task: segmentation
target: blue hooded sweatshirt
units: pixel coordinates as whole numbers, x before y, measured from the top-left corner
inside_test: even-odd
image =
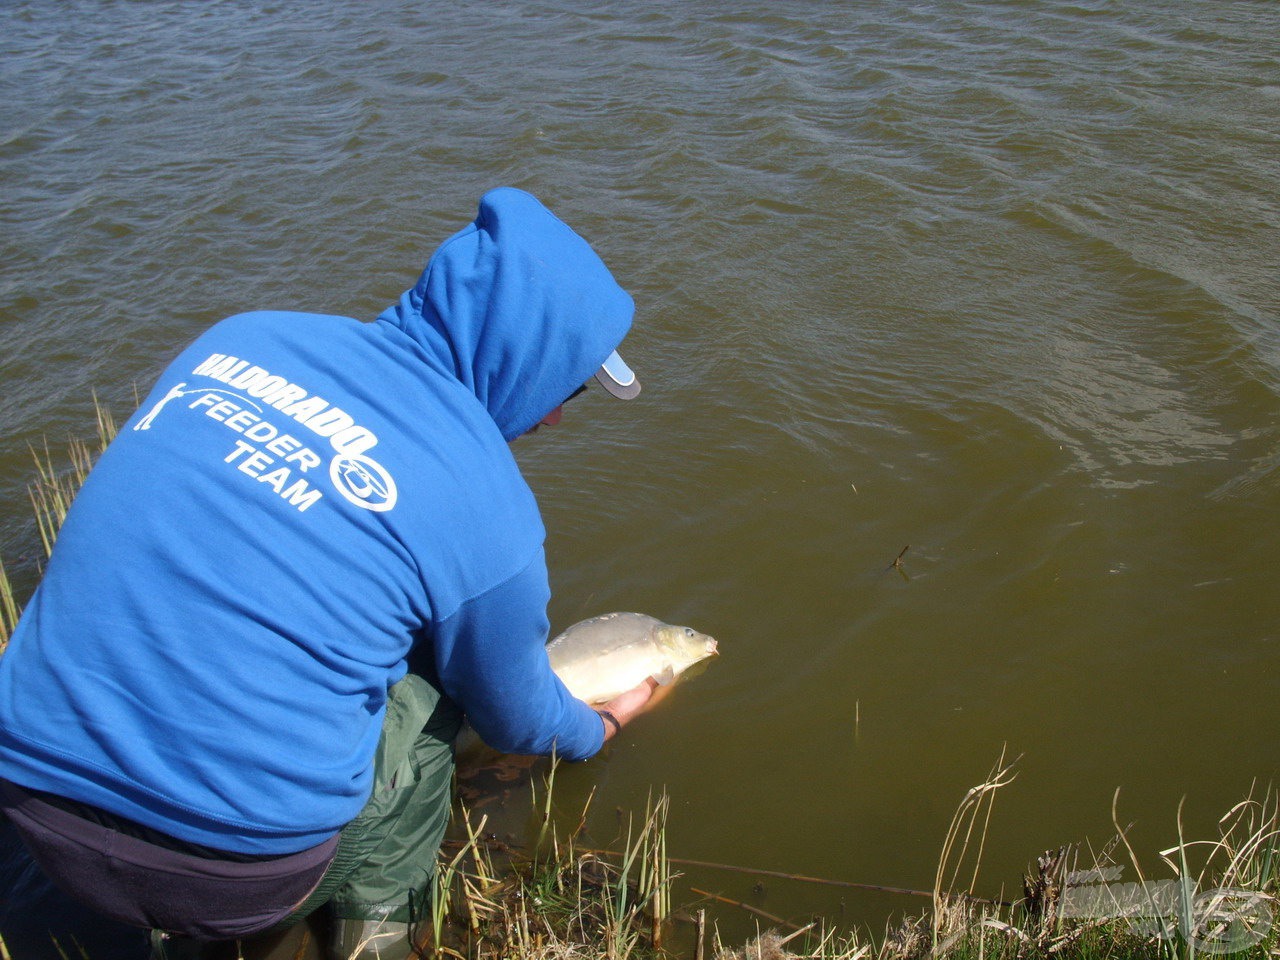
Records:
[[[441,685],[489,745],[507,752],[586,758],[600,749],[604,726],[590,707],[568,695],[546,661],[548,583],[540,515],[508,447],[587,381],[629,330],[634,305],[587,243],[527,193],[504,187],[483,197],[477,220],[440,246],[415,287],[374,321],[290,312],[253,312],[216,324],[178,357],[102,457],[72,507],[45,575],[0,662],[0,778],[89,803],[184,840],[242,853],[288,853],[320,843],[354,817],[367,799],[388,687],[405,675],[410,648],[426,643]]]

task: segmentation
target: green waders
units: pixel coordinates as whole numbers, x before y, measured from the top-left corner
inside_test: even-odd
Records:
[[[382,733],[375,756],[373,793],[361,813],[341,830],[335,858],[314,890],[285,923],[295,922],[328,902],[336,919],[414,922],[422,918],[429,902],[437,852],[450,816],[454,742],[461,724],[462,712],[421,676],[410,674],[390,688]]]

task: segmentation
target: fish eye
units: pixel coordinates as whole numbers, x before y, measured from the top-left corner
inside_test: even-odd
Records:
[[[695,631],[688,627],[684,627],[685,635],[691,638],[695,635]]]

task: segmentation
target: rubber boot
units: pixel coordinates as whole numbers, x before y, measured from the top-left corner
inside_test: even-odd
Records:
[[[236,940],[202,941],[152,930],[150,960],[328,960],[322,950],[331,937],[329,925],[323,917],[309,918],[290,927]]]
[[[332,946],[332,960],[403,960],[420,956],[413,943],[411,923],[382,919],[370,920],[346,919],[337,919],[334,923]]]

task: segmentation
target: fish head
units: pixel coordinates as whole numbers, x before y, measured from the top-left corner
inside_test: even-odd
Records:
[[[659,650],[670,660],[671,679],[689,667],[718,653],[716,640],[689,627],[663,624],[655,628],[654,641]]]

